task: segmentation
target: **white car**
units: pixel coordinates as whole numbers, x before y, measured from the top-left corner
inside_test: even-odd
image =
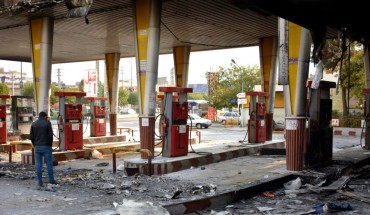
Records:
[[[235,112],[227,112],[225,113],[221,116],[218,117],[218,121],[222,123],[224,126],[226,122],[226,119],[233,118],[231,119],[238,118],[240,124],[241,119],[241,115],[240,117],[239,113]]]
[[[195,114],[188,114],[187,124],[191,126],[191,127],[195,127],[199,129],[203,128],[207,128],[212,125],[212,121],[208,119],[202,118],[199,115]]]
[[[122,114],[132,114],[136,113],[136,111],[130,108],[124,108],[119,112]]]

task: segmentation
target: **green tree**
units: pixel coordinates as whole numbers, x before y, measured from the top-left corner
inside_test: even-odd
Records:
[[[8,86],[4,83],[0,83],[0,94],[3,95],[9,95],[9,90]]]
[[[138,105],[138,96],[137,92],[130,92],[128,100],[129,104],[134,105]]]
[[[260,70],[257,65],[253,66],[244,67],[240,67],[233,65],[229,68],[219,67],[216,72],[219,78],[219,81],[213,94],[209,99],[211,105],[217,109],[226,108],[232,109],[230,108],[235,107],[235,104],[231,103],[229,99],[236,99],[236,95],[242,91],[242,84],[245,92],[252,91],[255,85],[261,83],[260,74]]]
[[[54,95],[55,92],[59,92],[63,90],[54,84],[51,84],[51,91],[50,100],[50,104],[53,105],[58,102],[59,102],[59,97]]]
[[[118,104],[121,108],[122,107],[128,104],[129,92],[126,88],[120,87],[119,88]]]
[[[365,76],[363,58],[363,49],[361,44],[355,42],[347,44],[345,43],[348,41],[344,41],[336,39],[332,39],[327,41],[326,45],[323,51],[324,55],[325,63],[325,72],[332,73],[339,72],[340,76],[339,78],[340,86],[342,93],[342,99],[343,115],[348,115],[349,111],[347,102],[350,98],[355,97],[359,98],[359,104],[363,104],[363,95],[362,91],[365,86]],[[349,91],[349,99],[348,96],[348,89]]]
[[[189,93],[188,95],[188,99],[191,100],[208,100],[208,97],[206,93]]]
[[[22,93],[23,96],[34,96],[34,84],[31,82],[27,82],[23,84],[23,88]]]

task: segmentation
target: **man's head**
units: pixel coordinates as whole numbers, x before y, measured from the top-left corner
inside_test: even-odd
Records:
[[[47,113],[43,111],[42,110],[39,114],[39,118],[46,118],[47,117]]]

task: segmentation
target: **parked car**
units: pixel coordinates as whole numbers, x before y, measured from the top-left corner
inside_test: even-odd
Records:
[[[239,113],[235,112],[225,112],[223,115],[218,117],[218,122],[220,122],[224,125],[226,123],[226,119],[231,118],[238,118],[239,120],[239,124],[241,120],[241,115],[240,117]]]
[[[199,129],[203,128],[207,128],[212,125],[212,121],[208,119],[202,118],[199,115],[195,114],[188,114],[188,117],[187,124],[191,126],[191,127],[195,127]]]
[[[130,108],[123,108],[120,112],[120,114],[135,114],[136,112],[136,111]]]
[[[285,130],[285,122],[282,120],[277,121],[273,120],[273,131],[281,131]]]

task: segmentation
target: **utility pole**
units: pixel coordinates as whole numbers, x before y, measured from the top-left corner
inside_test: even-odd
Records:
[[[99,60],[96,60],[95,65],[96,65],[97,77],[97,89],[98,89],[97,94],[98,98],[100,96],[102,96],[100,92],[100,86],[99,81],[100,83],[99,72]]]
[[[124,82],[123,84],[124,80],[123,82],[124,79],[123,74],[124,76],[123,67],[121,67],[122,83],[122,88],[124,88]]]
[[[61,75],[61,70],[59,67],[57,70],[58,83],[58,87],[61,88],[62,87],[61,84],[61,79],[62,73]]]

